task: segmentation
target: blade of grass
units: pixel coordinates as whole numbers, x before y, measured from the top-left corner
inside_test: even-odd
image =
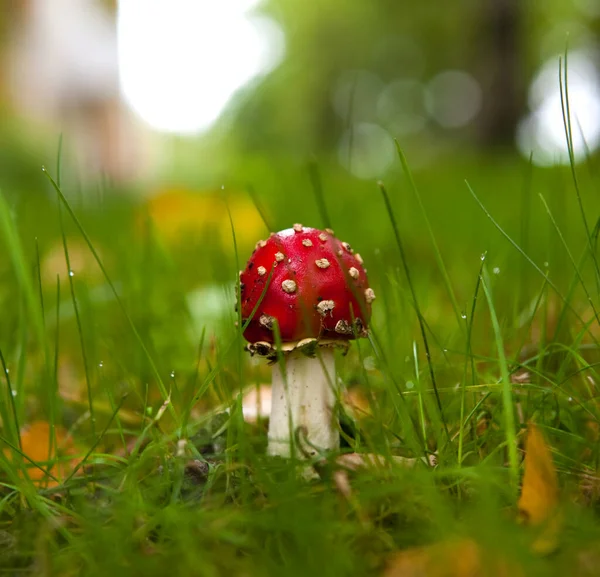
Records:
[[[50,381],[48,389],[48,421],[50,429],[50,433],[48,439],[48,461],[52,458],[53,452],[53,448],[55,445],[55,421],[56,417],[55,412],[55,403],[54,394],[55,390],[52,381]],[[45,319],[46,315],[45,310],[41,269],[41,259],[38,239],[36,236],[35,241],[36,262],[37,280],[37,285],[40,301],[42,320],[44,324],[44,328],[46,328],[46,324]]]
[[[27,262],[23,246],[8,204],[4,195],[0,189],[0,235],[4,237],[7,250],[6,254],[14,269],[22,298],[29,316],[30,326],[23,322],[23,344],[31,327],[36,340],[41,347],[44,360],[42,372],[39,376],[39,398],[44,399],[51,380],[48,343],[46,337],[44,320],[42,310],[30,274],[30,268]],[[22,346],[21,355],[21,360],[17,376],[19,388],[21,388],[22,378],[24,371],[24,358],[26,347]]]
[[[498,354],[498,359],[502,380],[502,392],[504,423],[506,442],[508,449],[510,475],[514,496],[518,492],[519,471],[513,400],[512,393],[512,384],[510,378],[505,354],[501,328],[498,319],[494,304],[490,282],[490,278],[485,265],[482,269],[481,283],[487,300]]]
[[[403,151],[400,146],[397,140],[394,140],[398,156],[412,192],[417,201],[420,210],[425,223],[428,234],[434,250],[434,255],[439,269],[442,275],[445,287],[451,302],[459,328],[462,332],[464,329],[464,324],[462,318],[460,309],[443,259],[424,205],[419,191]]]
[[[583,203],[578,179],[575,167],[575,159],[571,118],[570,103],[568,88],[568,46],[564,54],[564,69],[562,65],[562,59],[559,59],[559,84],[561,103],[561,108],[566,141],[568,152],[571,174],[576,194],[577,201],[588,243],[589,250],[594,263],[598,293],[600,293],[600,269],[596,253],[593,246],[592,238]]]
[[[560,291],[556,285],[551,280],[548,275],[541,270],[541,269],[505,231],[489,212],[485,206],[477,196],[467,181],[465,181],[467,188],[474,199],[488,218],[509,243],[516,249],[547,282],[548,286],[550,286],[565,305],[574,315],[582,325],[586,324],[582,318],[566,297]],[[593,334],[594,333],[590,333],[590,337],[596,345],[600,344]]]
[[[193,398],[196,390],[200,369],[200,365],[203,355],[205,338],[206,336],[206,326],[203,326],[199,342],[196,362],[194,374],[190,384],[186,389],[190,389],[192,392],[192,399],[186,400],[186,408],[183,413],[181,421],[181,426],[179,431],[177,431],[177,437],[179,438],[183,437],[188,438],[188,425],[189,419],[193,405]]]
[[[61,177],[62,161],[63,139],[63,135],[61,132],[59,135],[57,151],[56,168],[56,180],[59,187],[61,186]]]
[[[533,151],[529,156],[528,162],[521,190],[521,196],[520,219],[521,223],[520,232],[520,245],[527,254],[529,247],[529,236],[531,228],[531,204],[530,200],[533,175]],[[525,287],[526,269],[526,262],[521,259],[520,274],[520,281],[517,286],[517,294],[514,301],[517,310],[521,308],[524,300],[523,295]]]
[[[563,328],[563,324],[567,322],[567,313],[571,312],[572,308],[568,305],[575,296],[575,292],[577,287],[580,282],[577,272],[574,272],[569,284],[568,289],[566,293],[565,300],[562,304],[559,316],[556,323],[555,330],[555,334],[561,334]],[[585,264],[589,256],[589,251],[587,245],[586,245],[583,250],[577,265],[577,270],[583,270]],[[588,326],[588,323],[584,323],[583,326]]]
[[[421,425],[421,432],[423,440],[427,439],[426,426],[425,407],[424,409],[423,389],[421,386],[417,342],[413,340],[413,359],[415,371],[415,378],[418,396],[418,406]]]
[[[60,310],[61,302],[60,277],[57,273],[56,280],[56,302],[55,333],[54,337],[55,345],[53,364],[53,377],[52,382],[54,386],[54,393],[58,394],[58,380],[59,358],[60,322]]]
[[[238,435],[238,439],[234,439],[234,433],[243,431],[243,416],[242,411],[236,411],[234,406],[230,412],[230,418],[236,425],[228,428],[227,435],[227,446],[232,447],[237,442],[237,446],[240,450],[239,457],[242,461],[246,461],[246,450],[249,444],[245,442],[243,434]],[[239,272],[240,266],[239,255],[236,232],[229,204],[226,197],[223,196],[229,221],[234,254],[235,270]],[[238,331],[239,342],[236,348],[237,353],[236,358],[239,378],[238,387],[240,402],[245,383],[244,376],[244,366],[242,356],[243,351],[240,345],[242,341],[243,335]],[[237,310],[237,326],[241,327],[242,323],[241,312],[241,281],[238,273],[236,276],[236,303],[238,303]],[[226,456],[228,468],[232,464],[228,461],[232,458],[231,452],[226,450]]]
[[[576,262],[571,252],[559,226],[555,219],[549,206],[542,193],[538,194],[544,206],[552,224],[553,225],[560,240],[574,269],[576,275],[583,289],[589,303],[596,318],[598,319],[598,314],[591,296],[588,291],[583,278]]]
[[[89,366],[83,329],[73,280],[74,272],[72,271],[68,247],[64,227],[61,204],[58,207],[59,220],[61,232],[64,256],[67,267],[71,300],[74,312],[82,357],[85,378],[88,398],[88,405],[90,413],[90,417],[92,436],[95,437],[96,418],[94,410],[92,387],[90,377]]]
[[[267,214],[258,197],[255,190],[251,184],[246,185],[246,189],[252,201],[268,232],[271,232],[275,230],[271,225],[267,216]]]
[[[114,399],[114,395],[110,387],[106,386],[104,372],[104,363],[100,362],[98,366],[98,372],[97,370],[99,385],[105,390],[109,403],[111,411],[115,412],[116,406]],[[127,454],[128,450],[123,427],[118,411],[115,418],[117,429],[123,448],[124,454]]]
[[[464,440],[464,430],[466,425],[464,417],[466,409],[466,385],[469,362],[471,370],[472,382],[475,386],[476,376],[476,372],[474,360],[472,353],[472,344],[471,340],[478,295],[481,284],[481,277],[485,261],[485,253],[481,260],[475,286],[475,288],[472,300],[470,314],[467,323],[466,350],[466,355],[464,365],[463,380],[461,388],[460,425],[458,444],[458,467],[462,466]]]
[[[0,436],[0,440],[13,450],[17,454],[30,463],[36,468],[43,472],[45,476],[47,476],[56,482],[60,482],[50,471],[45,469],[35,461],[23,452],[21,448],[14,445],[8,440],[2,436]]]
[[[12,381],[14,393],[16,396],[15,403],[20,421],[23,422],[25,414],[26,399],[25,388],[25,384],[27,380],[27,373],[29,366],[28,360],[30,331],[29,328],[29,321],[25,299],[20,294],[19,301],[19,321],[17,334],[18,346],[18,354],[16,370],[16,374]],[[44,405],[42,400],[42,407]]]
[[[20,287],[23,292],[30,316],[36,338],[40,344],[45,347],[46,343],[44,325],[38,300],[29,273],[29,268],[26,264],[26,259],[20,239],[6,199],[0,190],[0,230],[3,234],[5,242],[7,246],[7,254],[10,259],[15,270]]]
[[[49,387],[49,423],[50,427],[49,442],[49,449],[48,458],[50,459],[57,445],[56,440],[56,402],[58,398],[58,365],[60,304],[60,277],[57,273],[56,333],[55,338],[54,379],[52,383],[53,386]],[[57,185],[61,185],[62,156],[63,144],[63,134],[60,133],[58,143],[56,172],[57,170]],[[41,269],[38,244],[36,239],[36,251],[38,258],[38,278],[40,294],[40,298],[42,306],[42,313],[45,318],[41,276]],[[67,264],[67,270],[71,269]],[[62,219],[60,222],[62,230]]]
[[[92,243],[90,238],[57,183],[47,171],[43,168],[44,173],[52,185],[62,203],[66,209],[85,241],[96,262],[101,270],[121,310],[131,329],[133,334],[149,364],[152,372],[156,378],[159,389],[164,400],[169,398],[164,382],[153,358],[145,344],[115,287],[104,265]],[[177,412],[169,402],[169,409],[173,416],[177,419]]]
[[[15,438],[18,442],[19,449],[22,449],[22,445],[20,431],[20,427],[17,409],[14,397],[14,392],[11,383],[9,373],[2,350],[0,348],[0,361],[6,382],[7,390],[7,394],[12,411],[14,426],[14,430]],[[4,403],[0,403],[1,407],[0,412],[5,427],[8,428],[10,421],[9,415],[5,408]]]
[[[229,351],[234,344],[238,341],[239,337],[236,333],[236,337],[229,342],[223,349],[221,357],[215,366],[210,369],[202,384],[199,389],[195,394],[190,405],[190,409],[201,397],[222,369],[222,359],[226,358]],[[240,331],[243,334],[247,327],[258,310],[265,296],[272,279],[275,268],[273,265],[266,280],[265,286],[258,300],[249,317],[243,325]]]
[[[426,439],[421,439],[419,435],[419,429],[408,409],[404,396],[406,392],[402,390],[397,381],[394,377],[390,365],[381,345],[378,332],[372,322],[369,328],[368,338],[375,356],[381,369],[384,380],[389,387],[390,397],[396,413],[403,427],[406,427],[406,442],[409,448],[413,451],[415,455],[422,455],[427,458],[427,452]]]
[[[448,440],[450,439],[448,428],[438,390],[425,328],[424,321],[411,277],[409,268],[402,241],[400,236],[399,231],[388,194],[383,182],[379,181],[378,185],[383,196],[386,208],[394,233],[400,254],[401,260],[417,316],[425,351],[430,377],[435,395],[443,426]]]
[[[109,429],[122,406],[127,396],[128,395],[124,395],[121,399],[118,405],[113,412],[101,434],[95,439],[95,441],[89,449],[82,460],[77,464],[65,480],[63,484],[66,485],[81,468],[86,463],[90,456],[101,441],[104,437],[106,433]]]

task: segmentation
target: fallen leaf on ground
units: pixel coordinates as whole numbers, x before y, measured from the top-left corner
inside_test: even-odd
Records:
[[[204,232],[214,230],[219,236],[218,240],[229,248],[231,239],[231,227],[228,216],[227,205],[223,202],[222,191],[213,189],[198,190],[172,187],[160,190],[151,196],[143,207],[138,218],[138,228],[143,231],[148,215],[154,223],[154,228],[161,238],[170,243],[181,242],[191,235],[197,237],[199,231]],[[249,246],[253,245],[264,225],[253,203],[240,191],[229,190],[229,208],[235,227],[238,246]]]
[[[505,577],[518,577],[525,574],[517,564],[508,562],[497,552],[489,552],[471,539],[453,539],[426,546],[417,547],[396,553],[390,558],[383,577],[477,577],[482,576]],[[550,449],[538,427],[531,422],[528,429],[525,447],[524,472],[521,495],[518,504],[520,516],[522,523],[538,531],[531,545],[532,551],[538,554],[548,554],[556,549],[562,520],[559,508],[558,480]],[[345,463],[348,468],[356,469],[359,462],[354,455],[348,455]],[[342,478],[342,485],[337,487],[343,492],[350,487],[345,486]]]
[[[56,446],[49,455],[49,447],[51,431],[50,423],[43,421],[36,421],[23,427],[20,434],[22,451],[31,461],[26,459],[10,449],[5,449],[4,453],[10,460],[19,459],[23,461],[29,477],[34,483],[50,487],[58,485],[57,481],[53,480],[45,471],[59,480],[67,476],[77,464],[78,460],[65,458],[75,454],[75,449],[72,438],[63,427],[56,425],[55,430]],[[39,467],[34,466],[31,462],[39,463]],[[55,460],[50,467],[47,462]]]
[[[548,554],[556,549],[561,523],[561,517],[559,509],[558,482],[557,476],[550,450],[540,430],[533,422],[529,424],[525,448],[524,472],[521,495],[518,504],[521,521],[526,525],[541,529],[532,545],[534,552],[541,554]]]
[[[474,541],[470,539],[454,539],[430,545],[412,548],[395,554],[390,558],[383,577],[510,577],[520,577],[524,574],[519,567],[509,563],[498,554],[486,552]]]

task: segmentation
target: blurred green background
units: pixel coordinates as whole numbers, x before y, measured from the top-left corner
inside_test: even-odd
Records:
[[[528,420],[537,421],[550,441],[562,484],[571,492],[567,538],[598,544],[597,514],[575,506],[598,502],[598,303],[600,275],[594,247],[598,237],[600,116],[600,4],[592,0],[458,0],[451,2],[248,0],[3,0],[0,19],[0,347],[6,370],[0,391],[2,435],[0,530],[20,543],[11,566],[30,567],[33,556],[74,575],[77,567],[95,567],[98,575],[127,574],[132,566],[154,575],[178,569],[184,574],[365,574],[381,567],[388,552],[462,532],[500,544],[518,556],[529,550],[505,513],[515,505],[515,478],[509,483],[507,447],[520,446]],[[234,311],[237,276],[258,240],[295,223],[324,228],[326,221],[363,256],[375,294],[370,341],[357,342],[337,366],[348,434],[344,449],[414,457],[415,449],[437,453],[439,467],[361,476],[355,501],[342,501],[328,479],[311,486],[290,473],[293,467],[265,459],[266,422],[245,417],[239,392],[270,383],[271,367],[245,354]],[[188,460],[207,456],[209,473],[189,492]],[[573,158],[569,159],[561,100],[559,70],[568,93]],[[19,457],[21,449],[59,478],[53,480]],[[431,354],[426,356],[414,303],[419,307]],[[530,562],[546,571],[556,560],[531,557]],[[398,236],[404,246],[413,295],[399,250]],[[384,204],[381,182],[390,196],[393,219]],[[404,169],[394,139],[408,159]],[[22,516],[25,500],[36,513]],[[441,403],[435,404],[433,372]],[[514,408],[514,427],[505,417]],[[560,567],[572,566],[566,553]]]
[[[462,311],[468,308],[482,255],[486,250],[497,287],[501,319],[518,333],[518,316],[536,299],[542,278],[506,241],[483,214],[465,184],[465,178],[496,220],[561,290],[567,290],[566,256],[537,193],[543,194],[573,252],[578,255],[586,239],[568,165],[559,88],[559,62],[568,46],[569,92],[576,163],[590,157],[579,176],[591,227],[597,215],[596,148],[600,141],[600,92],[597,68],[600,8],[588,0],[543,3],[497,0],[440,3],[364,2],[234,1],[215,3],[183,1],[57,2],[8,0],[1,17],[2,42],[0,186],[8,201],[31,271],[38,270],[50,328],[59,306],[64,366],[82,379],[82,365],[61,230],[69,243],[73,287],[79,296],[90,367],[110,358],[134,371],[137,389],[150,378],[134,337],[126,331],[109,288],[71,219],[59,214],[56,194],[41,168],[57,179],[81,220],[142,335],[166,376],[182,367],[192,372],[199,335],[221,336],[232,330],[235,275],[257,240],[268,233],[258,208],[272,230],[285,228],[295,222],[323,226],[315,191],[320,191],[337,234],[359,248],[369,266],[374,287],[387,286],[400,270],[394,235],[376,182],[381,179],[389,190],[424,313],[440,343],[451,342],[458,330],[419,203],[424,205]],[[30,336],[18,333],[27,314],[10,259],[0,260],[2,306],[17,312],[0,325],[0,334],[9,364],[19,364]],[[410,329],[394,335],[383,306],[375,307],[375,322],[385,326],[391,347],[410,348],[415,322],[402,285],[399,316],[392,321]],[[406,154],[421,196],[414,195],[396,153],[394,138]],[[228,212],[236,229],[237,265]]]
[[[377,289],[400,272],[394,235],[376,181],[381,179],[389,190],[424,313],[440,343],[450,343],[458,330],[422,213],[397,157],[394,138],[405,152],[461,308],[468,308],[482,254],[487,251],[497,288],[501,318],[518,333],[518,316],[535,300],[542,279],[486,219],[465,185],[465,178],[503,228],[543,270],[549,269],[557,286],[565,291],[569,282],[562,272],[568,260],[537,193],[544,195],[566,239],[580,251],[585,242],[568,165],[559,90],[559,60],[569,49],[569,83],[576,161],[591,157],[579,176],[582,190],[596,191],[597,146],[600,140],[600,92],[597,67],[600,8],[588,0],[543,3],[497,0],[440,3],[364,2],[234,1],[211,3],[185,1],[57,2],[9,0],[1,15],[2,44],[0,185],[13,214],[27,262],[39,275],[51,328],[58,302],[61,328],[61,365],[81,385],[83,369],[61,234],[68,240],[73,283],[79,299],[90,367],[112,358],[116,378],[119,364],[133,370],[136,390],[150,379],[147,366],[99,270],[70,218],[59,215],[56,194],[40,167],[57,179],[91,238],[135,322],[166,376],[182,368],[191,373],[200,335],[221,336],[232,330],[235,275],[257,240],[268,233],[255,203],[273,230],[296,223],[323,226],[314,191],[320,190],[337,234],[360,248]],[[8,258],[0,260],[2,306],[19,312],[0,325],[0,334],[9,364],[18,364],[29,337],[18,330],[27,313]],[[402,295],[394,322],[410,329],[394,335],[383,306],[375,307],[375,321],[385,326],[389,346],[410,349],[416,325],[401,282]],[[585,197],[591,227],[597,218],[597,194]],[[234,253],[228,208],[236,230],[238,257]]]

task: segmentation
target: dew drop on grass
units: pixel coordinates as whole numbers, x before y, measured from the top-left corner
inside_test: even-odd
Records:
[[[170,376],[172,378],[176,377],[175,376],[175,371],[171,371]]]
[[[498,267],[494,267],[493,269],[493,273],[496,275],[498,275],[500,272],[500,268]]]
[[[549,266],[549,262],[547,261],[544,262],[544,267],[548,268]]]
[[[100,361],[98,365],[99,368],[102,368],[103,366],[103,361]]]
[[[414,383],[411,381],[407,381],[405,387],[406,385],[406,389],[410,389],[409,390],[414,388]]]
[[[467,316],[465,312],[461,312],[461,318],[464,320],[468,319],[467,318]]]
[[[571,402],[573,401],[573,398],[572,397],[568,397],[568,401]]]
[[[486,253],[482,253],[480,257],[480,259],[481,261],[485,261],[486,257]]]
[[[18,394],[16,390],[12,390],[11,392],[13,397],[16,397],[17,395]]]
[[[73,270],[69,270],[69,275],[70,277],[74,277],[74,272]]]

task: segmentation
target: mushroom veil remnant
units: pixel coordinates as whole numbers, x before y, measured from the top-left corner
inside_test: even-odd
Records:
[[[244,324],[250,319],[244,332],[250,353],[265,357],[273,363],[272,386],[272,404],[269,428],[268,452],[272,455],[291,456],[293,450],[300,457],[339,447],[339,428],[334,411],[336,382],[334,352],[335,347],[347,348],[351,339],[366,336],[375,294],[369,285],[362,259],[347,243],[339,241],[330,228],[323,231],[296,224],[291,228],[271,235],[267,241],[259,241],[241,276],[241,313]]]

